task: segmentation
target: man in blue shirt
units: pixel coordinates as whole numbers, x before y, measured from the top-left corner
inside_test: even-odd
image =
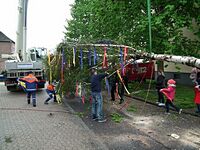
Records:
[[[103,100],[101,90],[101,83],[102,79],[104,79],[108,74],[109,73],[97,74],[97,72],[96,68],[93,68],[92,71],[91,84],[92,100],[92,116],[93,120],[97,120],[99,122],[105,122],[106,120],[105,118],[104,120],[103,113]]]

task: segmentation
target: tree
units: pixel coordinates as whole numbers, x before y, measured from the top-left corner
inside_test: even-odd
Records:
[[[97,41],[104,39],[109,39],[118,43],[121,44],[129,45],[136,48],[146,50],[148,46],[148,32],[147,7],[146,1],[136,0],[128,0],[124,1],[120,0],[76,0],[72,8],[72,20],[69,20],[66,26],[66,41],[73,42],[77,42],[86,43],[90,42],[94,43]],[[200,0],[178,0],[174,1],[168,0],[165,1],[161,0],[152,0],[151,3],[152,25],[152,51],[155,53],[167,54],[184,55],[199,57],[200,42],[197,40],[192,40],[188,38],[183,36],[183,28],[186,28],[192,31],[200,39]],[[196,24],[196,28],[194,28],[194,23]]]

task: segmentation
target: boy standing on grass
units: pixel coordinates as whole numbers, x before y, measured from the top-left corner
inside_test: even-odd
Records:
[[[166,114],[169,114],[169,106],[171,106],[176,109],[176,110],[180,115],[182,111],[183,110],[174,105],[173,101],[174,101],[176,86],[176,81],[172,80],[174,79],[169,79],[167,83],[168,85],[168,87],[166,88],[161,89],[160,92],[162,92],[166,97],[166,105],[165,103],[166,107]]]

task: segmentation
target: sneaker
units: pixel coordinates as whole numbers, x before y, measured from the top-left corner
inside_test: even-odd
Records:
[[[97,119],[97,117],[92,117],[92,120],[96,121]]]
[[[170,113],[169,112],[165,112],[166,115],[170,115]]]
[[[165,106],[165,104],[163,103],[159,103],[158,106]]]
[[[179,111],[179,114],[181,114],[182,110],[181,108]]]
[[[30,104],[30,100],[28,100],[27,103]]]
[[[123,100],[124,99],[120,100],[119,104],[121,104],[125,101]]]
[[[195,113],[200,113],[200,111],[198,110],[196,110]]]
[[[98,122],[101,123],[106,122],[108,120],[106,119],[98,119]]]
[[[156,104],[157,104],[161,103],[157,101]]]
[[[45,101],[44,104],[48,105],[47,104],[49,103]]]
[[[33,105],[33,107],[36,107],[36,105]]]

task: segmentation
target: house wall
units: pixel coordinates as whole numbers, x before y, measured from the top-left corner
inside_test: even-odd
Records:
[[[168,79],[172,79],[176,80],[177,84],[187,85],[189,86],[193,86],[193,82],[192,81],[189,77],[192,69],[192,67],[185,65],[181,64],[177,64],[169,62],[164,62],[164,73],[166,78],[166,82]],[[155,76],[155,80],[157,76],[157,65],[155,65],[155,69],[156,71]]]
[[[0,74],[4,69],[5,71],[5,59],[3,59],[1,58],[1,54],[10,54],[14,53],[15,48],[15,44],[11,42],[0,42]]]

